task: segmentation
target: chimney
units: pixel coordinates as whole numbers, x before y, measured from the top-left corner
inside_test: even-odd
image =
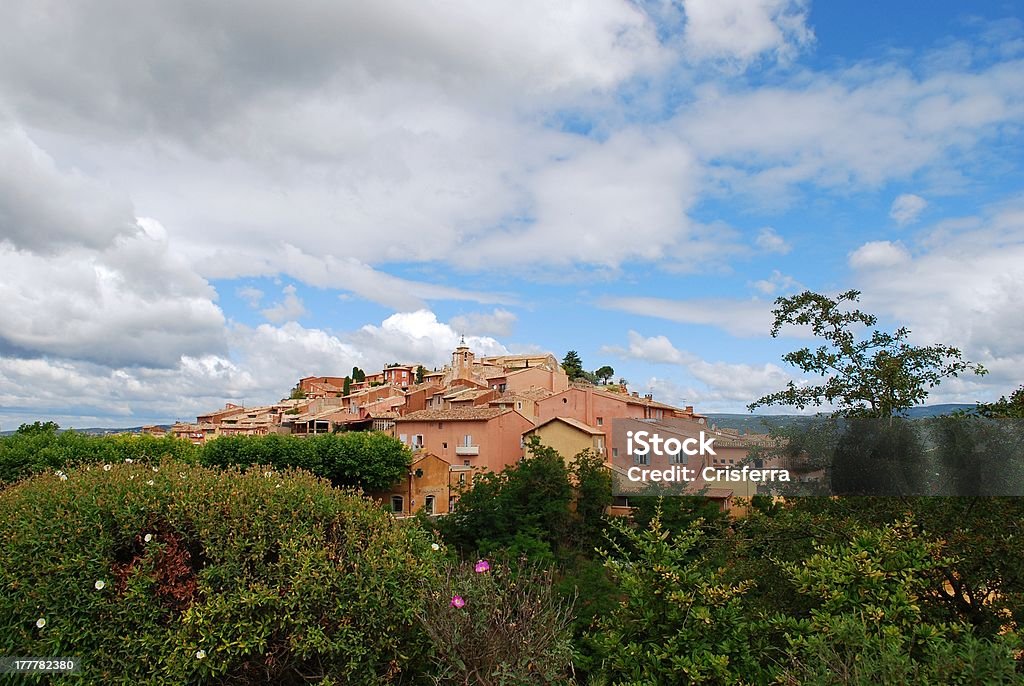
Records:
[[[632,393],[632,397],[637,398],[639,398],[639,394],[637,391],[633,391]]]
[[[685,410],[687,413],[692,415],[693,413],[693,406],[689,405],[688,404],[685,408]]]
[[[644,398],[649,401],[653,400],[653,395],[651,394],[645,394]]]

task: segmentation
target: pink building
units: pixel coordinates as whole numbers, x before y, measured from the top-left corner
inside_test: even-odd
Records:
[[[522,433],[533,427],[531,421],[514,410],[482,407],[473,408],[417,411],[397,419],[395,431],[398,438],[415,451],[425,450],[438,456],[452,464],[492,471],[501,471],[505,466],[515,463],[523,457]]]

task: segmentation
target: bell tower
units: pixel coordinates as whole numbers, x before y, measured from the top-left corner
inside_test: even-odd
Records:
[[[471,379],[474,360],[474,354],[466,344],[464,336],[462,335],[459,345],[453,353],[452,360],[452,367],[455,379]]]

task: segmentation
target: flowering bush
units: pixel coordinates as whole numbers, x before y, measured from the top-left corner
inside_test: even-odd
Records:
[[[433,642],[436,682],[443,684],[472,684],[481,686],[527,684],[567,683],[571,674],[572,653],[571,636],[572,602],[560,599],[553,591],[550,574],[533,565],[523,564],[514,568],[480,559],[477,563],[449,564],[444,570],[440,587],[434,588],[420,619]]]
[[[67,469],[65,481],[53,473],[37,476],[0,491],[0,655],[79,656],[85,683],[298,683],[308,678],[350,684],[379,684],[407,679],[411,667],[422,665],[429,644],[418,625],[434,554],[424,536],[402,525],[373,504],[337,489],[310,474],[257,469],[244,472],[164,462],[155,473],[149,465],[119,462],[106,471],[100,467]]]

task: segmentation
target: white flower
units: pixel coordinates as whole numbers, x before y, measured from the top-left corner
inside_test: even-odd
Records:
[[[64,481],[68,480],[68,476],[65,474],[61,474],[60,477],[61,480]]]
[[[125,463],[129,463],[129,464],[133,463],[133,460],[130,458],[126,458],[125,461]]]
[[[152,534],[148,533],[144,536],[144,542],[148,543],[152,540],[153,536]]]
[[[94,585],[95,589],[98,590],[102,590],[105,586],[105,582],[102,580],[97,580]]]
[[[111,469],[113,467],[109,464],[105,464],[103,468],[105,472],[106,470],[108,473]]]
[[[135,480],[133,479],[137,476],[135,475],[134,474],[129,476],[129,480]]]
[[[146,484],[149,485],[154,485],[155,482],[151,479],[149,480],[147,480]]]
[[[437,551],[441,550],[440,549],[440,545],[436,543],[432,543],[431,546],[432,550]]]
[[[186,473],[184,472],[179,472],[179,477],[182,479],[186,479]]]
[[[42,618],[37,619],[36,623],[35,623],[37,628],[44,628],[46,624],[46,619],[41,617]]]
[[[196,651],[195,655],[196,659],[204,659],[206,656],[206,651],[201,649]]]
[[[158,468],[157,467],[153,467],[152,470],[154,473],[158,472]]]
[[[279,489],[280,487],[281,489],[282,485],[281,483],[277,483],[275,488]]]
[[[266,472],[265,473],[265,478],[269,478],[273,476],[273,472],[272,471],[268,471]]]

